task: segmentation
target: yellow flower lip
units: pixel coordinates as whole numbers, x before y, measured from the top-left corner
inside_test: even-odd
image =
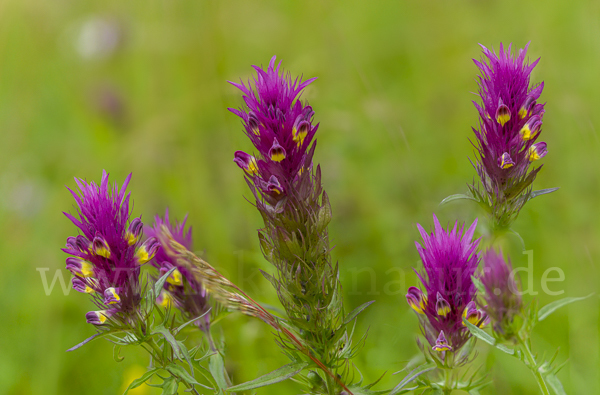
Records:
[[[503,127],[511,118],[510,109],[505,105],[504,104],[500,104],[496,112],[496,119]]]
[[[286,158],[286,153],[285,149],[281,146],[277,140],[277,138],[274,138],[273,144],[271,148],[270,149],[268,154],[271,159],[272,160],[276,162],[280,162]]]

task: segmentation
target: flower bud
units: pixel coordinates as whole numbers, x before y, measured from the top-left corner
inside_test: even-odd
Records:
[[[406,297],[408,303],[418,314],[423,314],[427,303],[427,296],[419,289],[417,287],[411,286],[408,290]]]

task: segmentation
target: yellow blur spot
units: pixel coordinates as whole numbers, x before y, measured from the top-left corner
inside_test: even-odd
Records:
[[[177,269],[175,269],[167,279],[166,281],[171,284],[174,285],[179,286],[183,284],[181,272]]]
[[[168,292],[164,290],[162,290],[159,298],[161,302],[158,302],[158,305],[164,308],[171,306],[173,299],[172,295]]]
[[[119,393],[121,394],[125,392],[130,384],[137,379],[146,373],[146,369],[139,365],[132,365],[125,369],[123,376],[123,382]],[[128,395],[150,395],[150,387],[146,385],[142,385],[138,387],[130,390],[129,389]],[[150,383],[151,379],[147,382]]]

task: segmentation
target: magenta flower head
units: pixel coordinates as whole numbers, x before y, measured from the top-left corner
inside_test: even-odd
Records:
[[[168,255],[161,243],[151,264],[158,269],[161,276],[175,268],[166,280],[161,293],[157,298],[157,304],[167,307],[173,304],[178,308],[190,319],[197,317],[207,312],[209,308],[207,294],[201,283],[196,280],[186,268],[177,264],[175,257]],[[176,222],[172,223],[169,218],[168,209],[163,219],[156,215],[153,228],[145,228],[149,237],[157,239],[161,242],[167,238],[159,237],[166,227],[175,241],[191,251],[192,247],[192,231],[191,226],[186,232],[185,228],[187,215],[181,223]],[[210,319],[207,313],[197,324],[201,330],[208,330]]]
[[[310,169],[315,145],[311,144],[318,127],[312,123],[313,114],[312,107],[299,101],[302,92],[315,78],[303,81],[299,78],[292,79],[290,75],[284,73],[274,56],[266,70],[254,65],[257,75],[247,84],[230,82],[242,91],[246,109],[228,109],[241,118],[247,135],[257,151],[254,156],[242,151],[237,151],[234,156],[234,162],[245,171],[249,178],[268,203],[274,204],[293,191],[299,189],[299,184],[305,183],[306,176],[302,176],[303,172]]]
[[[476,199],[487,204],[494,220],[494,227],[508,227],[531,196],[531,185],[542,166],[534,168],[532,163],[546,156],[547,150],[546,143],[542,142],[536,143],[541,133],[544,111],[544,104],[538,102],[544,86],[543,82],[533,87],[530,83],[530,74],[540,59],[530,64],[526,60],[527,46],[518,52],[518,56],[513,56],[510,45],[506,50],[500,43],[499,54],[495,53],[482,46],[484,57],[481,61],[474,60],[481,73],[479,77],[479,95],[482,103],[473,102],[479,113],[479,127],[473,129],[476,137],[475,146],[478,152],[475,166],[483,187],[483,192],[474,185],[469,188]]]
[[[511,265],[510,260],[506,261],[503,257],[501,252],[497,252],[490,248],[483,256],[484,265],[480,280],[485,289],[485,293],[484,298],[485,304],[482,308],[490,318],[492,322],[492,327],[496,335],[506,340],[514,340],[520,328],[520,320],[514,318],[523,317],[523,306],[521,296],[515,275]]]
[[[141,301],[139,276],[140,266],[152,258],[158,247],[158,242],[153,237],[141,243],[143,225],[139,217],[130,221],[129,194],[125,192],[132,175],[128,176],[121,188],[108,182],[108,174],[104,171],[100,185],[93,182],[89,183],[81,179],[75,179],[80,191],[80,195],[69,188],[77,204],[78,218],[68,213],[64,213],[80,230],[81,234],[75,237],[69,237],[63,251],[71,255],[66,261],[66,267],[75,276],[72,281],[74,290],[92,295],[94,302],[101,310],[89,312],[86,316],[87,322],[96,325],[107,324],[113,321],[119,324],[130,324],[138,318],[137,312]]]
[[[476,271],[480,258],[476,251],[480,239],[472,241],[477,221],[472,224],[468,230],[464,231],[464,226],[459,229],[457,222],[452,230],[445,231],[434,214],[435,231],[429,235],[421,226],[417,225],[423,240],[423,245],[416,242],[417,249],[421,258],[424,268],[423,272],[417,274],[422,283],[424,291],[414,287],[410,287],[406,296],[407,301],[420,318],[423,332],[431,346],[433,351],[440,352],[452,351],[456,352],[463,346],[470,336],[469,332],[462,322],[465,315],[479,314],[480,319],[474,324],[481,326],[485,324],[485,316],[481,311],[473,310],[476,290],[471,278]]]

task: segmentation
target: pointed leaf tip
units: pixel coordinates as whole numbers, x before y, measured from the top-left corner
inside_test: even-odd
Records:
[[[292,377],[301,372],[310,363],[302,361],[297,362],[293,362],[267,374],[251,381],[233,386],[228,388],[226,392],[232,392],[245,391],[277,383]]]

